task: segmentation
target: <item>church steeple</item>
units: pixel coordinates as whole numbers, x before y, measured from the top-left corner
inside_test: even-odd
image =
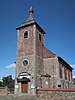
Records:
[[[28,22],[34,20],[33,16],[33,12],[32,5],[29,10],[29,13],[30,15],[26,22]]]
[[[16,30],[18,30],[28,26],[33,24],[37,24],[35,25],[38,26],[40,30],[41,30],[44,35],[45,33],[43,29],[42,29],[38,23],[34,20],[33,15],[33,11],[34,13],[32,6],[31,6],[29,10],[29,18],[22,24],[20,25],[22,26],[17,27]]]
[[[18,38],[17,49],[17,54],[16,69],[16,73],[15,86],[18,86],[17,90],[15,87],[15,93],[28,93],[35,94],[36,92],[36,83],[38,80],[36,82],[36,77],[37,79],[36,75],[39,73],[41,73],[43,66],[40,68],[41,65],[43,65],[43,59],[42,61],[43,55],[43,50],[44,40],[44,36],[45,32],[44,31],[34,19],[33,16],[33,11],[32,7],[30,7],[29,12],[29,16],[27,20],[22,24],[19,27],[15,28],[19,31],[17,31],[18,35],[17,34]],[[38,61],[37,63],[35,62]]]

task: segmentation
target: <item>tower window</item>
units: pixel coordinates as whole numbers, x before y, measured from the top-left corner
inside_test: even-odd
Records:
[[[41,42],[41,35],[39,33],[39,39]]]
[[[25,31],[24,36],[24,38],[28,38],[28,31]]]
[[[60,83],[58,86],[59,87],[61,87]]]

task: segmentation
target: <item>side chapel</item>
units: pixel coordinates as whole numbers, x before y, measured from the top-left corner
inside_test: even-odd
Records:
[[[22,93],[36,94],[37,87],[38,88],[67,88],[72,88],[72,67],[64,60],[60,57],[53,53],[44,46],[44,35],[46,34],[45,32],[35,20],[34,21],[33,15],[33,11],[32,7],[30,7],[29,14],[30,14],[28,19],[20,26],[16,28],[17,32],[17,38],[18,36],[17,45],[17,49],[16,66],[16,70],[15,87],[15,94]]]

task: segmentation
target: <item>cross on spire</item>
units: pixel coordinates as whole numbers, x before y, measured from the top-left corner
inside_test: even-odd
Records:
[[[33,16],[33,12],[32,5],[29,10],[29,13],[30,15],[26,22],[28,22],[34,20]]]
[[[29,10],[30,16],[31,17],[33,13],[33,10],[32,5]]]

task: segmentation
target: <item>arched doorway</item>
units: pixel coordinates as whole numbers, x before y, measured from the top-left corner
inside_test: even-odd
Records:
[[[28,93],[28,84],[30,81],[30,74],[27,73],[27,72],[24,72],[20,73],[17,79],[17,80],[21,85],[21,93]]]

